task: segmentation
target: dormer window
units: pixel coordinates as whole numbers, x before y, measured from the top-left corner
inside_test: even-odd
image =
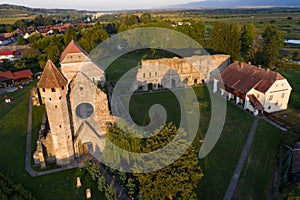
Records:
[[[55,88],[51,88],[51,91],[54,92],[56,91]]]

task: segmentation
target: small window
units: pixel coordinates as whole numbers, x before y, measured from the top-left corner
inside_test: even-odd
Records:
[[[62,86],[62,90],[64,90],[64,86]]]
[[[284,83],[282,83],[282,86],[284,86]]]
[[[271,108],[271,106],[268,106],[269,111]]]
[[[151,77],[151,71],[149,74],[149,77]]]
[[[273,95],[270,95],[269,100],[272,100],[273,99]]]
[[[157,76],[157,72],[155,72],[155,76]]]
[[[281,98],[284,98],[285,94],[286,93],[282,93],[281,96]]]
[[[49,98],[50,101],[53,99]]]
[[[276,101],[275,106],[278,106],[278,103]]]
[[[276,87],[278,87],[278,84],[276,84]]]
[[[145,73],[143,73],[143,78],[145,78]]]
[[[83,89],[83,87],[80,87],[80,91],[84,90]]]
[[[59,128],[61,128],[61,125],[59,125]]]
[[[42,91],[45,92],[45,88],[42,88]]]
[[[260,94],[257,94],[257,98],[260,98]]]
[[[59,100],[61,100],[61,97],[59,97]]]
[[[55,88],[51,88],[51,91],[54,92],[56,91]]]
[[[57,105],[55,105],[55,108],[57,108]]]

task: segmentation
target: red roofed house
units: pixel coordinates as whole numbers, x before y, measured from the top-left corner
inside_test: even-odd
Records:
[[[33,74],[30,69],[25,69],[27,70],[23,70],[16,72],[13,73],[13,74],[15,77],[15,83],[26,82],[32,80],[33,76]]]
[[[245,110],[248,109],[256,114],[264,111],[270,113],[287,109],[289,99],[290,95],[292,89],[288,82],[283,76],[276,72],[249,64],[239,62],[235,62],[226,68],[218,75],[214,77],[214,82],[213,91],[216,92],[220,91],[221,95],[225,95],[229,100],[234,99],[237,105],[238,104],[242,103]]]
[[[9,86],[10,85],[14,84],[14,82],[15,76],[9,71],[5,71],[7,72],[0,72],[0,88]]]
[[[21,52],[9,50],[4,50],[6,51],[0,51],[0,60],[7,60],[12,61],[19,57],[20,57],[21,54],[19,53]]]

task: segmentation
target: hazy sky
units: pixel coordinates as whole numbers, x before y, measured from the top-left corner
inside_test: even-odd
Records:
[[[162,6],[169,5],[185,3],[200,1],[201,0],[104,0],[48,0],[25,0],[27,1],[21,0],[4,0],[4,3],[22,5],[30,7],[47,8],[72,8],[88,10],[107,10],[130,9],[135,9],[156,8]],[[2,2],[3,0],[1,0],[1,4]]]

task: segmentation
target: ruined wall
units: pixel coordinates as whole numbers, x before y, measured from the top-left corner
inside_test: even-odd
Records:
[[[229,65],[230,61],[230,55],[211,55],[206,56],[196,56],[184,58],[167,58],[152,60],[142,60],[142,67],[138,69],[136,77],[137,81],[135,84],[135,90],[141,85],[147,83],[158,84],[162,84],[168,87],[182,87],[186,85],[190,85],[201,84],[203,80],[207,82],[211,80],[214,75],[219,71],[217,70],[222,70]]]

